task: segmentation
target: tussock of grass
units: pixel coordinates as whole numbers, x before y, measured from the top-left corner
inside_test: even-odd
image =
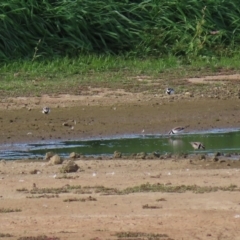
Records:
[[[0,213],[6,213],[17,212],[21,212],[22,210],[18,208],[13,209],[15,208],[0,208]]]
[[[21,189],[16,189],[16,191],[21,192],[28,192],[28,189],[26,188],[19,188]]]
[[[121,190],[121,194],[125,194],[141,192],[172,192],[183,193],[187,191],[191,191],[194,193],[202,193],[215,192],[219,190],[224,191],[240,191],[240,189],[235,185],[230,185],[226,187],[216,186],[217,187],[206,186],[188,185],[176,185],[178,186],[161,184],[160,183],[154,184],[147,183],[139,186],[131,187],[127,188],[122,191]]]
[[[63,175],[55,178],[58,179],[75,179],[80,177],[78,176],[70,176],[65,174]]]
[[[104,195],[109,195],[118,194],[119,192],[119,190],[115,188],[110,188],[102,186],[97,186],[95,189],[95,193],[100,193]]]
[[[8,234],[2,233],[0,233],[0,238],[2,238],[7,237],[5,238],[9,237],[13,237],[13,235],[6,233]]]
[[[44,195],[33,196],[35,195],[30,196],[26,196],[26,198],[31,198],[29,199],[38,198],[48,198],[46,199],[51,198],[57,198],[60,196],[58,194],[52,195],[46,194],[42,194]]]
[[[162,206],[158,206],[146,204],[141,207],[144,209],[158,209],[162,208]]]
[[[166,234],[157,234],[151,233],[135,232],[118,232],[113,235],[118,237],[118,239],[137,239],[141,240],[145,239],[150,240],[173,240]]]
[[[78,201],[82,202],[91,201],[97,201],[97,199],[93,197],[90,196],[86,198],[69,198],[62,201],[67,202],[73,202]]]
[[[157,202],[162,201],[168,201],[164,198],[160,198],[156,200]]]
[[[17,191],[24,191],[24,193],[37,194],[54,194],[56,195],[62,193],[88,194],[94,193],[98,193],[102,195],[121,195],[142,192],[170,192],[183,193],[187,191],[190,191],[194,193],[204,193],[220,191],[240,191],[240,190],[237,186],[232,184],[224,187],[220,186],[214,186],[216,187],[208,186],[186,185],[167,185],[159,183],[155,184],[146,183],[138,186],[131,187],[121,190],[114,188],[105,187],[101,185],[91,186],[86,186],[82,187],[79,185],[66,185],[62,187],[58,188],[35,188],[31,190],[23,189],[17,189]]]
[[[67,193],[72,192],[72,191],[77,189],[81,189],[81,187],[82,186],[78,185],[73,186],[67,185],[64,186],[59,188],[36,188],[29,191],[29,193],[34,194],[50,194],[50,193],[54,194]]]
[[[60,238],[56,237],[49,237],[45,235],[41,235],[37,236],[31,236],[21,237],[16,240],[60,240]]]

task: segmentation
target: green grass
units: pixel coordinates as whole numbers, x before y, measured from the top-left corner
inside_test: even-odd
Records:
[[[66,93],[77,94],[87,94],[89,87],[106,87],[112,89],[122,88],[128,91],[135,92],[147,91],[150,93],[159,93],[157,88],[153,88],[149,82],[157,83],[165,87],[169,84],[171,84],[178,88],[178,92],[191,89],[191,85],[185,85],[184,81],[179,80],[191,77],[202,76],[215,74],[219,72],[227,74],[235,73],[240,71],[239,67],[240,53],[231,57],[209,58],[199,57],[186,63],[185,59],[177,58],[179,57],[170,56],[163,58],[155,58],[151,57],[145,58],[130,57],[106,55],[86,55],[76,58],[57,58],[52,60],[40,61],[18,61],[2,64],[0,71],[0,76],[1,84],[0,88],[1,98],[9,96],[40,96],[43,94],[62,94]],[[144,80],[138,81],[139,76]],[[200,85],[196,87],[205,87]]]

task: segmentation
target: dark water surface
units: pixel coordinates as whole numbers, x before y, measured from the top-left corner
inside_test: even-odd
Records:
[[[210,154],[217,152],[228,153],[240,153],[240,129],[215,129],[210,131],[180,134],[171,138],[169,135],[132,135],[116,136],[111,138],[83,140],[76,141],[56,142],[45,142],[34,144],[23,144],[5,145],[1,146],[0,159],[21,159],[43,157],[47,151],[52,151],[62,156],[67,156],[72,152],[82,153],[87,156],[91,156],[112,155],[115,150],[119,151],[126,155],[141,152],[151,153],[158,150],[161,154],[168,153],[196,153],[200,152]],[[189,142],[203,142],[206,148],[205,150],[194,150]]]

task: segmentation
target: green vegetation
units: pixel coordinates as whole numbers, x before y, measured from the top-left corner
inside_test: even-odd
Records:
[[[231,54],[240,41],[239,29],[239,1],[235,0],[231,1],[211,0],[206,2],[195,0],[180,1],[176,0],[166,0],[160,1],[156,0],[120,1],[112,0],[100,1],[78,0],[74,1],[54,0],[39,1],[35,0],[28,1],[4,0],[0,4],[0,32],[1,36],[0,47],[0,61],[17,58],[29,58],[34,60],[51,56],[78,56],[83,53],[127,53],[141,56],[150,55],[162,56],[167,54],[178,55],[192,55]]]
[[[39,96],[43,94],[55,94],[64,93],[81,94],[89,86],[115,88],[120,87],[132,91],[153,90],[145,81],[136,83],[136,76],[143,75],[149,80],[159,80],[163,81],[207,74],[219,71],[224,72],[236,72],[239,68],[239,59],[240,27],[239,20],[240,10],[238,0],[229,1],[215,0],[205,1],[191,0],[182,1],[174,0],[158,0],[118,1],[114,0],[98,1],[78,0],[72,1],[58,0],[32,1],[4,0],[0,4],[0,76],[1,84],[0,89],[1,97],[12,96]]]
[[[1,84],[0,89],[1,97],[18,96],[40,96],[43,94],[58,94],[62,93],[81,94],[87,94],[90,85],[92,87],[122,88],[128,91],[135,92],[148,91],[153,94],[162,93],[161,84],[165,89],[167,83],[177,88],[178,93],[184,90],[190,90],[183,87],[184,81],[179,80],[191,77],[211,75],[219,72],[229,74],[239,71],[239,65],[240,55],[235,55],[231,58],[225,57],[200,57],[188,63],[183,59],[172,56],[168,56],[164,58],[143,58],[119,56],[107,55],[87,55],[76,58],[63,57],[52,60],[36,61],[32,62],[27,60],[24,61],[20,60],[4,64],[0,69],[0,74]],[[158,84],[160,88],[153,88],[151,84],[147,84],[149,81]],[[137,79],[142,77],[143,81]]]

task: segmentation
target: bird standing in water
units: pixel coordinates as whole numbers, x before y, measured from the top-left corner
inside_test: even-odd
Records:
[[[190,142],[190,143],[195,150],[200,149],[205,149],[205,146],[200,142]]]

